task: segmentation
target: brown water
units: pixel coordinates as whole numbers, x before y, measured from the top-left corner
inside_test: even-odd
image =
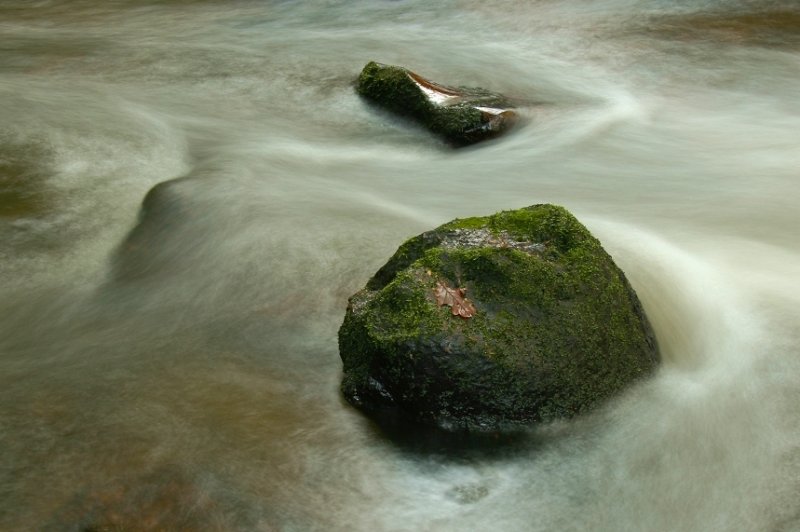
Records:
[[[800,212],[800,10],[794,2],[561,1],[325,2],[98,1],[8,1],[0,12],[0,530],[165,529],[234,530],[431,530],[800,531]],[[340,399],[337,333],[347,300],[406,238],[451,219],[544,202],[563,204],[585,222],[628,274],[654,325],[666,361],[657,377],[590,417],[538,429],[513,441],[455,441],[398,427],[378,428]],[[404,65],[448,85],[476,85],[541,104],[522,109],[528,123],[507,137],[473,149],[450,151],[424,132],[368,107],[353,93],[352,80],[369,59]]]

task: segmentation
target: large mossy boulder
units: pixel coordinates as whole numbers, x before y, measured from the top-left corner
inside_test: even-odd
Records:
[[[368,411],[398,414],[449,429],[492,430],[566,417],[590,410],[635,381],[652,373],[660,360],[656,340],[637,297],[622,272],[589,231],[564,208],[551,205],[538,205],[485,217],[456,220],[406,241],[360,292],[351,297],[339,335],[339,347],[344,369],[342,392],[351,403]]]
[[[364,67],[357,81],[357,90],[360,95],[394,113],[416,120],[451,144],[457,146],[467,145],[497,136],[506,131],[516,123],[517,115],[511,102],[501,95],[479,88],[460,87],[456,88],[437,84],[401,67],[371,62]]]

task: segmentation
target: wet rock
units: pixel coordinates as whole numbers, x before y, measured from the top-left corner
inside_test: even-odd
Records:
[[[507,131],[517,122],[518,116],[509,100],[501,95],[478,88],[452,87],[437,84],[401,67],[370,62],[363,69],[358,79],[357,90],[365,98],[399,115],[416,120],[451,144],[457,146],[464,146],[497,136]]]
[[[484,217],[456,220],[406,241],[360,292],[351,297],[338,337],[344,372],[341,391],[352,404],[378,415],[399,415],[452,430],[496,430],[572,416],[590,410],[635,381],[652,373],[659,362],[656,340],[637,297],[625,277],[599,243],[567,210],[553,205],[539,205]],[[452,301],[444,305],[437,295],[439,285],[452,288],[475,308],[474,316],[466,318],[453,314]]]

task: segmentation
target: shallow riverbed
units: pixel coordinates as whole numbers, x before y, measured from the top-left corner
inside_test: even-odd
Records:
[[[0,11],[0,530],[76,530],[115,525],[124,529],[315,530],[427,530],[800,531],[800,212],[797,208],[800,173],[800,10],[794,2],[700,2],[608,0],[595,1],[346,1],[8,1]],[[337,337],[346,302],[405,239],[451,219],[546,202],[567,206],[600,239],[635,286],[658,335],[665,362],[659,374],[592,416],[534,430],[514,441],[461,441],[376,426],[340,399]],[[404,65],[438,82],[483,87],[533,102],[521,110],[526,123],[505,138],[454,152],[420,129],[366,106],[351,84],[368,60]]]

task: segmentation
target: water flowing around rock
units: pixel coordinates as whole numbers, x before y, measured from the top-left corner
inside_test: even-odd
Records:
[[[267,0],[20,0],[0,2],[0,530],[182,530],[350,532],[417,531],[800,531],[800,283],[799,209],[800,53],[797,0],[557,0],[302,2]],[[454,219],[542,203],[564,205],[598,238],[635,289],[659,340],[662,361],[657,373],[588,413],[511,435],[420,430],[417,422],[376,423],[343,400],[337,334],[348,301],[406,240]],[[364,65],[374,60],[407,67],[440,86],[463,85],[547,105],[518,104],[519,125],[497,139],[454,150],[420,124],[371,104],[353,86]],[[546,253],[548,244],[503,231],[453,231],[447,245],[478,247],[504,241],[509,255]],[[479,288],[453,275],[438,280],[476,309],[468,319],[433,300],[433,309],[463,328],[490,315]],[[389,269],[379,271],[369,289],[391,282]]]

